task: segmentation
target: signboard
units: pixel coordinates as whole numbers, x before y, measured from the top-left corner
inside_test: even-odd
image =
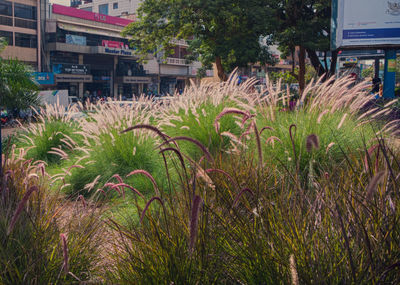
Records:
[[[38,84],[43,85],[54,85],[55,83],[54,79],[54,75],[53,73],[41,72],[34,72],[33,75],[34,79]]]
[[[87,75],[89,72],[90,74],[90,69],[88,65],[72,64],[68,64],[60,63],[58,64],[54,64],[53,67],[53,73],[58,74],[72,74]]]
[[[123,79],[123,83],[133,84],[138,83],[142,83],[147,84],[151,83],[151,78],[149,77],[138,77],[128,76],[124,76]]]
[[[129,46],[122,42],[118,41],[102,40],[102,46],[110,48],[128,49],[129,49]]]
[[[86,37],[84,36],[80,36],[76,35],[66,34],[66,43],[68,44],[72,44],[76,45],[85,46],[87,45]]]
[[[89,83],[93,81],[92,75],[84,75],[66,74],[57,74],[56,77],[56,81],[57,83],[62,82],[85,82]]]
[[[101,14],[74,8],[56,4],[52,4],[52,13],[82,19],[99,22],[115,25],[123,27],[127,26],[130,23],[134,21],[117,17],[115,17]]]
[[[133,54],[131,50],[118,48],[114,48],[102,46],[97,46],[95,50],[95,52],[102,54],[107,54],[125,56],[133,56]]]
[[[69,105],[68,94],[68,90],[51,90],[47,91],[40,91],[38,94],[39,100],[40,100],[42,104],[58,104],[62,106],[66,107]]]
[[[332,0],[332,37],[331,41],[332,49],[336,49],[342,47],[360,47],[400,45],[400,0]]]

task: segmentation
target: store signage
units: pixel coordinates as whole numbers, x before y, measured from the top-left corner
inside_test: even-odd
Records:
[[[54,75],[53,73],[41,72],[35,72],[31,75],[33,75],[34,79],[38,84],[43,85],[54,85]]]
[[[85,46],[87,45],[86,37],[84,36],[80,36],[68,34],[66,34],[66,43],[68,44],[72,44],[76,45]]]
[[[122,42],[117,41],[103,40],[102,41],[102,46],[110,48],[128,49],[129,49],[129,46]]]
[[[346,58],[345,61],[346,64],[356,64],[358,61],[358,59],[354,57],[350,58]]]
[[[375,47],[400,44],[400,2],[397,0],[332,0],[332,16],[331,33],[332,37],[331,41],[333,50],[342,47]]]
[[[131,84],[140,83],[148,84],[151,83],[151,78],[149,77],[138,77],[128,76],[124,76],[123,79],[123,83]]]
[[[93,80],[92,75],[85,75],[67,74],[57,74],[56,77],[56,82],[92,82]]]
[[[52,4],[52,12],[55,14],[63,15],[76,18],[82,19],[99,22],[120,26],[124,27],[134,21],[117,17],[115,17],[101,14],[74,8],[56,4]]]
[[[128,50],[121,49],[109,48],[105,47],[107,48],[104,49],[105,53],[109,54],[120,55],[128,56],[132,56],[132,52]]]
[[[53,73],[58,74],[74,74],[85,75],[89,73],[90,73],[90,69],[88,65],[72,64],[54,64],[53,67]]]

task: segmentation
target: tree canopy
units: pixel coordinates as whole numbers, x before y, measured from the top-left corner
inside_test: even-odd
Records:
[[[329,71],[327,64],[323,66],[317,56],[316,51],[326,52],[330,50],[330,29],[331,7],[331,1],[323,0],[267,0],[266,7],[271,14],[269,26],[273,41],[279,44],[281,49],[287,53],[295,54],[295,47],[299,47],[299,73],[297,75],[301,88],[304,86],[305,62],[305,53],[307,52],[313,66],[319,76],[326,74],[329,76],[335,72],[337,53],[332,52],[332,63]]]
[[[246,66],[250,63],[260,62],[265,63],[274,61],[266,45],[261,44],[261,38],[268,35],[269,12],[265,8],[266,4],[264,0],[249,0],[245,1],[233,0],[144,0],[138,10],[138,20],[125,28],[123,34],[130,37],[132,45],[143,58],[151,51],[154,55],[162,53],[165,58],[172,53],[173,39],[183,39],[188,41],[192,59],[198,59],[205,66],[210,67],[211,63],[215,62],[218,70],[218,75],[221,80],[227,79],[225,71],[229,71],[238,66]]]
[[[36,84],[32,80],[31,71],[28,66],[14,59],[5,60],[0,57],[0,106],[4,107],[10,110],[21,110],[29,108],[31,106],[36,106],[40,103],[38,97],[36,90],[38,89]],[[1,44],[0,53],[4,48],[4,41],[0,40]]]

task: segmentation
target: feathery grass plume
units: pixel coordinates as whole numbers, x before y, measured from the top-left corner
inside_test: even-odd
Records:
[[[169,139],[157,147],[159,147],[159,148],[166,144],[167,144],[170,142],[174,142],[178,140],[182,140],[190,142],[197,146],[205,155],[210,162],[214,162],[214,160],[211,154],[205,146],[197,140],[189,137],[183,136],[179,136]]]
[[[258,161],[259,167],[259,169],[261,169],[263,164],[262,149],[261,145],[261,141],[259,133],[255,122],[253,122],[253,126],[256,138],[258,154],[259,163]]]
[[[306,140],[306,148],[307,152],[311,153],[311,152],[313,148],[318,149],[319,149],[319,139],[317,135],[313,134],[312,134],[308,136]]]
[[[36,186],[31,186],[28,190],[24,195],[21,201],[19,202],[18,206],[13,215],[7,231],[7,235],[10,235],[11,231],[12,232],[15,225],[20,215],[26,204],[33,192],[38,191],[38,187]]]
[[[293,254],[291,254],[289,259],[290,265],[291,283],[293,285],[299,285],[298,273],[297,272],[295,259]]]
[[[140,222],[141,224],[149,207],[152,203],[153,201],[157,200],[162,206],[164,209],[164,204],[160,197],[154,196],[156,197],[153,197],[147,202],[145,207],[143,211],[142,212],[140,220]]]
[[[252,195],[253,197],[254,195],[253,190],[252,192],[249,188],[245,188],[243,189],[242,189],[238,195],[236,197],[232,205],[232,207],[236,207],[239,201],[239,200],[243,194],[247,192],[248,193]]]
[[[337,129],[340,129],[342,126],[348,114],[346,113],[345,113],[342,118],[340,122],[337,127]]]
[[[368,185],[366,189],[366,193],[365,200],[370,202],[373,196],[376,191],[378,185],[382,180],[384,177],[386,173],[385,171],[380,171],[372,178]]]
[[[271,127],[267,126],[266,126],[261,129],[259,134],[261,135],[262,134],[264,130],[268,130],[275,131],[275,129]]]
[[[331,143],[330,142],[326,148],[326,155],[329,151],[335,144],[336,143],[332,142]]]
[[[160,192],[158,188],[157,184],[153,176],[148,172],[144,170],[135,170],[131,172],[127,175],[127,177],[138,174],[141,174],[145,176],[150,180],[153,185],[155,191],[158,196],[160,196]]]
[[[225,108],[220,114],[219,113],[215,119],[214,124],[214,125],[216,132],[219,133],[219,127],[220,129],[219,121],[222,117],[228,114],[235,114],[242,115],[244,121],[251,117],[252,116],[248,113],[243,111],[236,108]],[[243,124],[243,121],[242,122]]]
[[[65,274],[68,274],[69,270],[69,265],[68,260],[69,262],[68,254],[67,239],[65,234],[61,232],[60,237],[62,243],[63,253],[63,267]]]
[[[202,204],[202,199],[199,195],[195,195],[193,202],[191,213],[190,222],[190,239],[189,248],[190,252],[193,252],[198,232],[198,225],[200,212],[201,202]]]
[[[370,170],[369,169],[369,167],[368,158],[371,157],[372,153],[381,146],[380,145],[378,142],[378,144],[371,146],[367,151],[367,152],[364,157],[364,166],[366,171]]]
[[[113,189],[116,189],[120,187],[128,188],[133,191],[141,197],[144,198],[144,195],[139,191],[133,187],[127,184],[123,183],[120,183],[116,184],[110,187]]]
[[[327,109],[325,110],[319,114],[318,118],[317,119],[317,123],[320,124],[322,119],[325,114],[329,113],[329,110]]]
[[[166,141],[170,138],[166,135],[160,130],[158,128],[151,125],[143,124],[140,124],[133,126],[126,129],[121,132],[121,134],[124,133],[137,129],[146,129],[150,130],[154,132],[166,142]]]
[[[206,169],[205,172],[208,173],[212,173],[214,172],[222,174],[226,176],[235,187],[237,191],[238,189],[239,191],[239,186],[235,181],[230,174],[225,171],[221,169]]]

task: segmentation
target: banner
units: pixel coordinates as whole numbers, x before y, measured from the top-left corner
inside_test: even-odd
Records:
[[[53,73],[58,74],[71,74],[82,75],[86,75],[90,73],[90,69],[88,65],[72,64],[68,64],[60,63],[58,64],[54,64],[53,67]]]
[[[43,85],[54,85],[55,83],[54,79],[54,75],[53,73],[43,72],[34,72],[33,75],[34,79],[38,84]]]
[[[68,44],[72,44],[76,45],[85,46],[87,45],[86,37],[84,36],[80,36],[68,34],[66,34],[66,43]]]
[[[332,19],[331,32],[332,36],[331,43],[331,48],[336,49],[342,47],[378,47],[394,45],[400,45],[400,0],[332,0]]]

